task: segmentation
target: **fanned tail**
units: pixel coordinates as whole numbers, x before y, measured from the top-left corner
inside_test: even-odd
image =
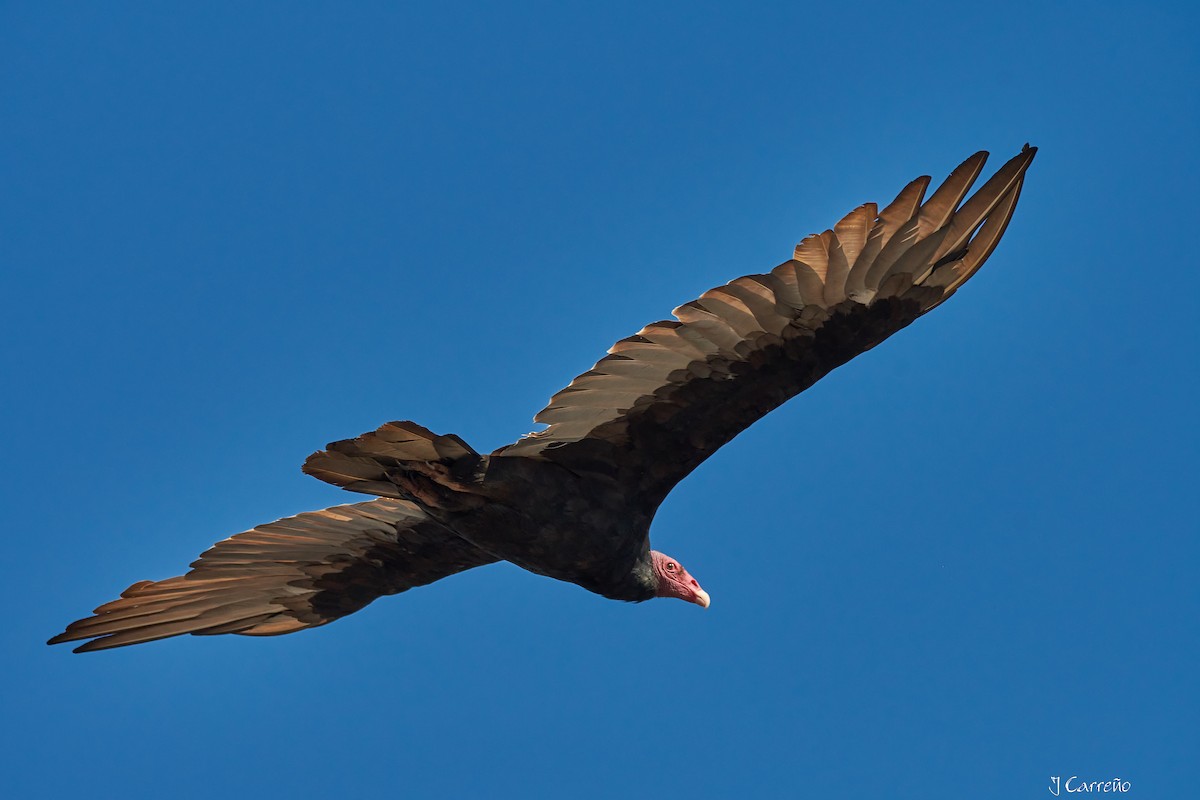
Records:
[[[448,507],[463,499],[461,494],[475,474],[482,457],[461,438],[453,434],[437,434],[412,421],[393,421],[356,438],[330,443],[325,450],[310,455],[303,466],[303,472],[349,491],[403,499],[415,499],[430,508]]]

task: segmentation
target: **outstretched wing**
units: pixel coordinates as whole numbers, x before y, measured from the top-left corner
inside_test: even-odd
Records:
[[[187,574],[160,581],[138,581],[123,592],[120,598],[97,608],[93,616],[74,622],[48,644],[87,639],[75,652],[105,649],[184,634],[216,634],[275,635],[322,625],[361,609],[380,596],[396,593],[498,560],[445,529],[412,503],[394,499],[382,499],[305,513],[260,526],[217,543],[194,562]]]
[[[549,427],[496,452],[498,456],[550,459],[578,471],[607,475],[635,488],[646,507],[654,509],[678,481],[739,432],[840,365],[872,347],[944,301],[981,267],[998,243],[1013,213],[1026,171],[1037,150],[1027,146],[960,206],[987,159],[984,151],[970,157],[922,204],[929,177],[916,178],[881,212],[873,203],[858,207],[825,233],[808,237],[796,247],[793,258],[767,273],[738,278],[674,310],[675,319],[653,323],[613,346],[606,357],[557,394],[534,419]]]

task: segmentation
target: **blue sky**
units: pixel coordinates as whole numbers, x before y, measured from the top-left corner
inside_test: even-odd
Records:
[[[1195,787],[1198,576],[1194,193],[1200,175],[1197,13],[1188,3],[971,6],[963,3],[723,6],[707,4],[210,4],[200,7],[10,3],[0,14],[0,197],[3,327],[7,625],[3,629],[4,796],[315,797],[359,793],[449,797],[1044,797],[1050,775],[1129,779],[1134,797],[1182,797]],[[214,540],[284,515],[356,499],[299,473],[301,460],[324,443],[407,417],[490,450],[519,436],[548,397],[620,339],[712,286],[785,261],[794,243],[865,200],[887,201],[912,176],[944,173],[980,147],[1000,163],[1028,140],[1041,147],[1010,231],[985,270],[948,304],[757,424],[686,480],[661,508],[654,545],[680,558],[714,597],[708,612],[680,603],[620,604],[501,564],[389,599],[321,630],[273,639],[188,637],[86,657],[42,641],[137,579],[173,576]]]

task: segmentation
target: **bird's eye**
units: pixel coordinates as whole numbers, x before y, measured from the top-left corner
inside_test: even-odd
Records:
[[[667,571],[671,572],[675,572],[678,568],[676,564],[672,562],[667,562],[666,567]]]

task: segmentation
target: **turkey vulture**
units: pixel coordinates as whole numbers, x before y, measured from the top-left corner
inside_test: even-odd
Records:
[[[929,177],[916,178],[881,212],[873,202],[857,207],[829,230],[803,239],[790,259],[766,273],[741,277],[673,310],[674,319],[655,322],[614,345],[603,359],[560,391],[534,419],[548,427],[483,456],[454,434],[438,435],[410,421],[392,422],[354,439],[335,442],[306,459],[304,472],[342,488],[379,499],[306,513],[263,525],[216,543],[181,576],[137,583],[48,642],[87,640],[76,652],[111,648],[183,634],[276,635],[327,624],[376,600],[502,559],[616,600],[635,601],[672,596],[707,608],[710,597],[677,561],[650,548],[649,529],[657,508],[675,485],[736,434],[837,367],[876,345],[944,301],[984,264],[1007,228],[1036,149],[1027,145],[963,203],[988,154],[980,151],[963,162],[923,204]]]

